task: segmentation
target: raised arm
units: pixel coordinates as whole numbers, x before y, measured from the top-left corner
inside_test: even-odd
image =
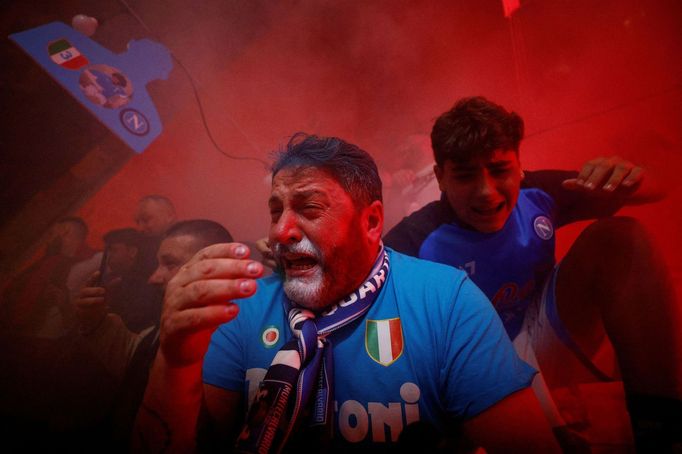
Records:
[[[202,361],[212,333],[219,325],[230,321],[237,316],[238,308],[231,300],[252,296],[256,290],[255,279],[263,275],[262,263],[248,259],[250,250],[242,244],[231,243],[213,245],[201,250],[186,264],[168,284],[161,319],[159,350],[152,366],[147,387],[142,405],[138,413],[133,434],[133,452],[193,452],[196,448],[197,426],[202,405],[210,410],[210,414],[219,414],[228,420],[232,419],[236,406],[231,404],[239,395],[221,401],[230,408],[221,409],[221,402],[211,402],[203,403],[204,398],[215,398],[211,392],[205,396],[202,381]]]

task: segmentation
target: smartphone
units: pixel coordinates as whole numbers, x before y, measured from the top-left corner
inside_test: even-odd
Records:
[[[105,280],[105,275],[108,268],[108,263],[107,265],[108,259],[109,247],[105,246],[99,268],[99,276],[96,283],[97,287],[103,287]]]

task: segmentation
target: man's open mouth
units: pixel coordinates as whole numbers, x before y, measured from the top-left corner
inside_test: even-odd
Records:
[[[472,207],[471,206],[471,210],[475,213],[482,216],[492,216],[498,214],[503,208],[506,202],[502,201],[499,204],[482,206]]]
[[[311,269],[318,265],[318,260],[313,256],[303,254],[289,253],[282,256],[282,262],[284,266],[286,271],[301,272],[306,271]]]

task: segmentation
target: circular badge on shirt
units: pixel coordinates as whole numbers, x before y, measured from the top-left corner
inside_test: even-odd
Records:
[[[553,236],[554,230],[551,220],[545,216],[541,215],[534,219],[533,223],[534,231],[540,238],[544,240],[550,240]]]
[[[274,346],[278,342],[280,335],[278,328],[274,326],[270,326],[263,331],[261,340],[266,348],[270,348]]]

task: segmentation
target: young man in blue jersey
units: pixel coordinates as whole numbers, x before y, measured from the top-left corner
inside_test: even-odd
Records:
[[[612,342],[625,387],[638,449],[656,449],[679,441],[681,383],[679,314],[668,272],[645,231],[634,219],[611,217],[622,205],[655,201],[661,196],[651,190],[643,169],[621,158],[600,158],[587,162],[579,172],[549,171],[523,172],[519,158],[519,145],[523,137],[523,119],[483,97],[464,98],[435,121],[431,136],[436,164],[434,169],[443,197],[404,219],[384,237],[385,244],[400,252],[462,268],[492,301],[521,356],[533,363],[536,359],[550,388],[582,381],[607,380],[616,374],[597,358],[606,334]],[[600,218],[579,236],[559,265],[554,265],[555,229],[574,221]],[[549,399],[544,407],[554,426],[562,424]],[[536,389],[543,400],[542,378],[536,378]]]
[[[375,163],[366,152],[339,139],[295,135],[274,164],[270,207],[271,219],[269,238],[280,272],[259,281],[264,265],[249,258],[249,248],[237,243],[208,246],[193,257],[167,285],[161,327],[161,341],[137,424],[138,448],[150,450],[190,451],[217,443],[240,452],[344,452],[348,449],[381,451],[395,447],[404,428],[422,425],[415,433],[451,433],[455,425],[463,432],[459,442],[482,446],[489,452],[534,450],[540,452],[558,449],[530,386],[534,371],[518,358],[491,304],[460,270],[398,254],[383,247],[381,240],[383,221],[381,184]],[[424,450],[436,449],[436,436],[422,440]]]

